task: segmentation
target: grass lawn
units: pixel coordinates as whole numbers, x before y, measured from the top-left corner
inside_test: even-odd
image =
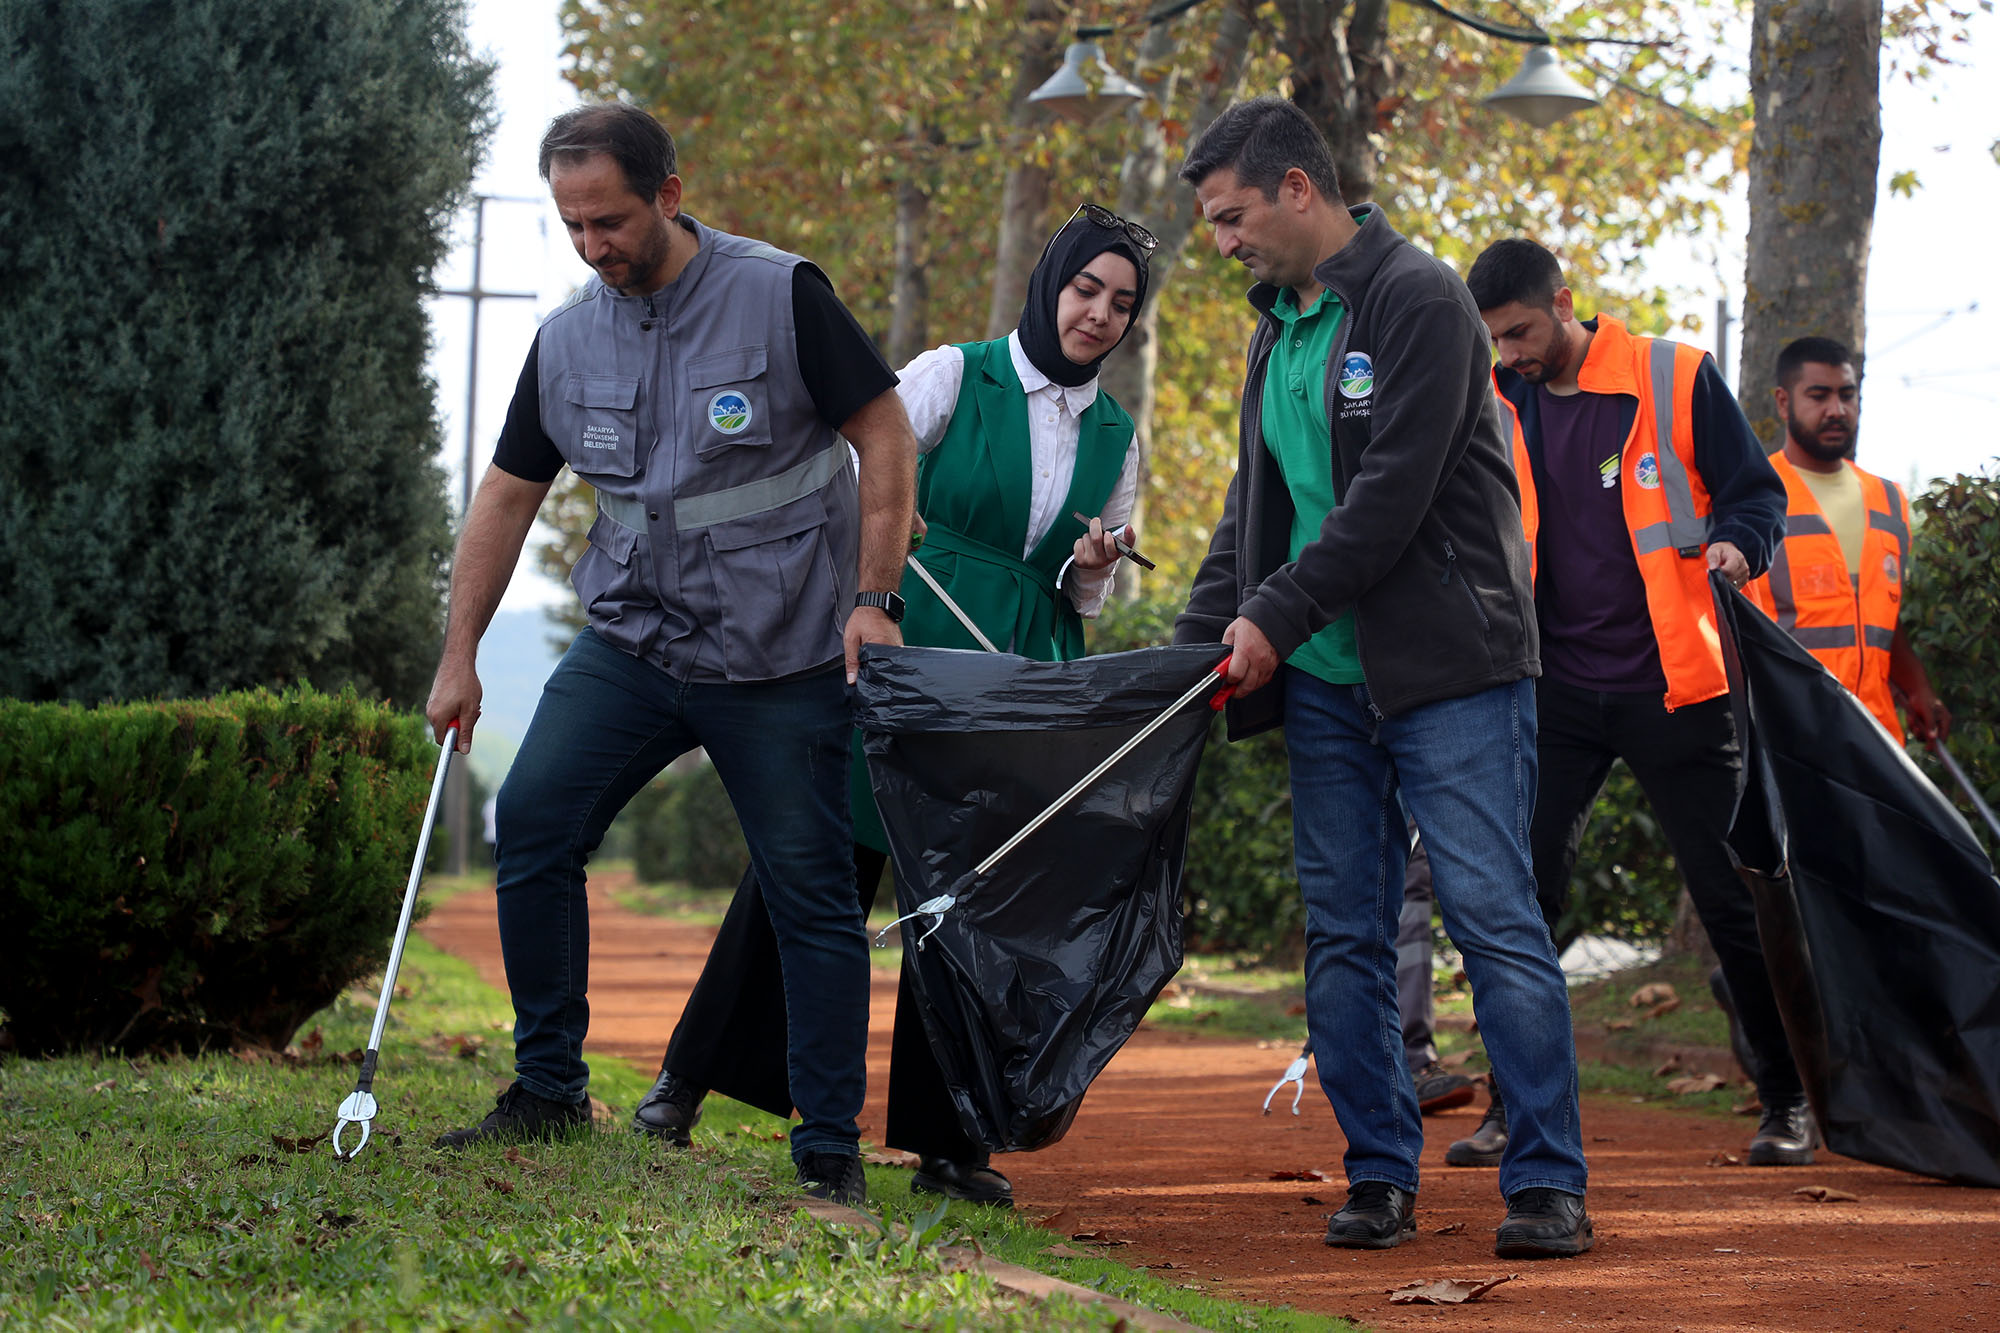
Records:
[[[1047,1254],[1064,1239],[1012,1215],[910,1197],[907,1170],[869,1167],[872,1206],[886,1228],[863,1233],[828,1227],[791,1208],[791,1169],[781,1121],[715,1098],[690,1151],[665,1150],[625,1132],[622,1116],[563,1144],[438,1154],[428,1140],[485,1113],[511,1062],[507,1004],[465,965],[412,938],[375,1088],[382,1105],[373,1141],[355,1162],[337,1162],[323,1141],[356,1071],[327,1055],[365,1043],[374,995],[358,987],[307,1026],[301,1063],[254,1063],[227,1054],[188,1059],[70,1059],[0,1063],[0,1328],[335,1329],[1089,1329],[1115,1326],[1110,1312],[1065,1300],[1026,1302],[955,1266],[941,1247],[961,1244],[1220,1330],[1341,1330],[1342,1321],[1232,1304],[1111,1262]],[[650,1082],[636,1069],[601,1059],[593,1069],[593,1093],[615,1108],[629,1108]]]

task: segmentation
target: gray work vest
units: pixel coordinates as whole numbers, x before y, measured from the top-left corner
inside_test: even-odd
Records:
[[[659,663],[680,678],[713,682],[770,680],[821,665],[841,656],[841,631],[857,590],[858,492],[846,445],[819,416],[798,368],[792,297],[793,268],[803,260],[761,242],[711,230],[688,218],[700,249],[674,281],[649,297],[624,297],[595,278],[540,327],[538,358],[541,425],[573,470],[597,489],[599,510],[571,579],[598,635],[627,652]]]

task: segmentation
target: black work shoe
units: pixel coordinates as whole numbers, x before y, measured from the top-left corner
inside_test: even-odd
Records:
[[[1413,1075],[1416,1096],[1421,1114],[1428,1115],[1470,1103],[1474,1099],[1473,1083],[1470,1078],[1446,1069],[1434,1059]]]
[[[1384,1182],[1369,1180],[1350,1186],[1347,1203],[1330,1220],[1324,1243],[1329,1246],[1348,1248],[1383,1249],[1394,1247],[1415,1233],[1414,1194]]]
[[[590,1128],[591,1114],[588,1101],[567,1104],[543,1099],[514,1082],[498,1096],[495,1108],[476,1126],[446,1133],[434,1141],[434,1148],[457,1149],[480,1143],[516,1142],[551,1139]]]
[[[911,1181],[911,1192],[933,1193],[977,1204],[1010,1209],[1013,1205],[1011,1184],[1006,1177],[986,1163],[925,1156]]]
[[[1495,1253],[1500,1258],[1523,1259],[1574,1257],[1594,1247],[1593,1227],[1586,1213],[1582,1196],[1551,1188],[1536,1187],[1519,1190],[1509,1198],[1507,1215],[1496,1235]]]
[[[797,1164],[797,1181],[802,1190],[810,1197],[854,1207],[865,1204],[867,1197],[866,1178],[857,1154],[823,1151],[807,1153]]]
[[[1785,1105],[1766,1106],[1761,1116],[1759,1128],[1749,1144],[1748,1163],[1754,1166],[1786,1166],[1809,1165],[1814,1162],[1814,1150],[1821,1142],[1808,1102],[1801,1096]]]
[[[1730,1047],[1741,1071],[1754,1087],[1758,1074],[1758,1061],[1740,1025],[1730,990],[1721,968],[1717,967],[1709,974],[1708,985],[1716,1004],[1727,1020]]]
[[[1495,1087],[1484,1118],[1470,1137],[1453,1142],[1447,1149],[1446,1160],[1448,1165],[1466,1167],[1491,1167],[1499,1165],[1508,1143],[1508,1122],[1504,1105]]]
[[[689,1147],[691,1130],[700,1121],[705,1090],[694,1086],[663,1069],[656,1082],[635,1109],[632,1123],[635,1131],[653,1136],[678,1147]]]

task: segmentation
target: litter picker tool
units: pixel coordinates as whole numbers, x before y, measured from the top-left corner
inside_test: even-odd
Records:
[[[946,591],[938,581],[913,554],[906,556],[906,562],[909,566],[939,599],[946,608],[987,652],[998,652],[998,649]]]
[[[988,856],[946,893],[933,897],[883,928],[875,938],[876,947],[884,947],[888,933],[903,922],[922,915],[932,918],[929,928],[916,942],[916,948],[942,925],[943,917],[980,880],[987,876],[1006,856],[1198,696],[1213,687],[1212,675],[1226,678],[1231,657],[1226,655],[1211,672],[1204,673],[1187,691],[1112,752]],[[1220,710],[1236,688],[1226,684],[1210,699],[1210,709]]]
[[[340,1105],[331,1144],[337,1159],[352,1160],[368,1142],[378,1107],[372,1089],[381,1043],[394,992],[399,965],[411,923],[430,838],[459,730],[456,718],[446,730],[402,905],[400,918],[384,974],[382,989],[355,1089]],[[342,1134],[349,1125],[359,1125],[360,1137],[351,1150],[342,1152]]]
[[[1934,734],[1928,742],[1929,747],[1968,798],[1996,838],[2000,840],[2000,818],[1982,797],[1965,772],[1949,752],[1941,739]]]
[[[1272,1101],[1287,1084],[1297,1084],[1292,1101],[1291,1113],[1295,1116],[1300,1114],[1300,1107],[1305,1085],[1304,1081],[1311,1055],[1311,1045],[1308,1041],[1264,1099],[1263,1114],[1270,1115]]]

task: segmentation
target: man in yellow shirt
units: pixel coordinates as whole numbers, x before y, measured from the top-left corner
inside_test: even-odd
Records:
[[[1786,533],[1768,571],[1745,591],[1871,710],[1892,736],[1903,739],[1894,698],[1900,693],[1912,732],[1921,740],[1947,736],[1951,721],[1898,621],[1910,548],[1909,507],[1900,487],[1853,465],[1858,409],[1858,381],[1849,351],[1828,338],[1808,337],[1792,341],[1781,352],[1776,365],[1775,405],[1787,428],[1782,452],[1771,460],[1788,490]]]

